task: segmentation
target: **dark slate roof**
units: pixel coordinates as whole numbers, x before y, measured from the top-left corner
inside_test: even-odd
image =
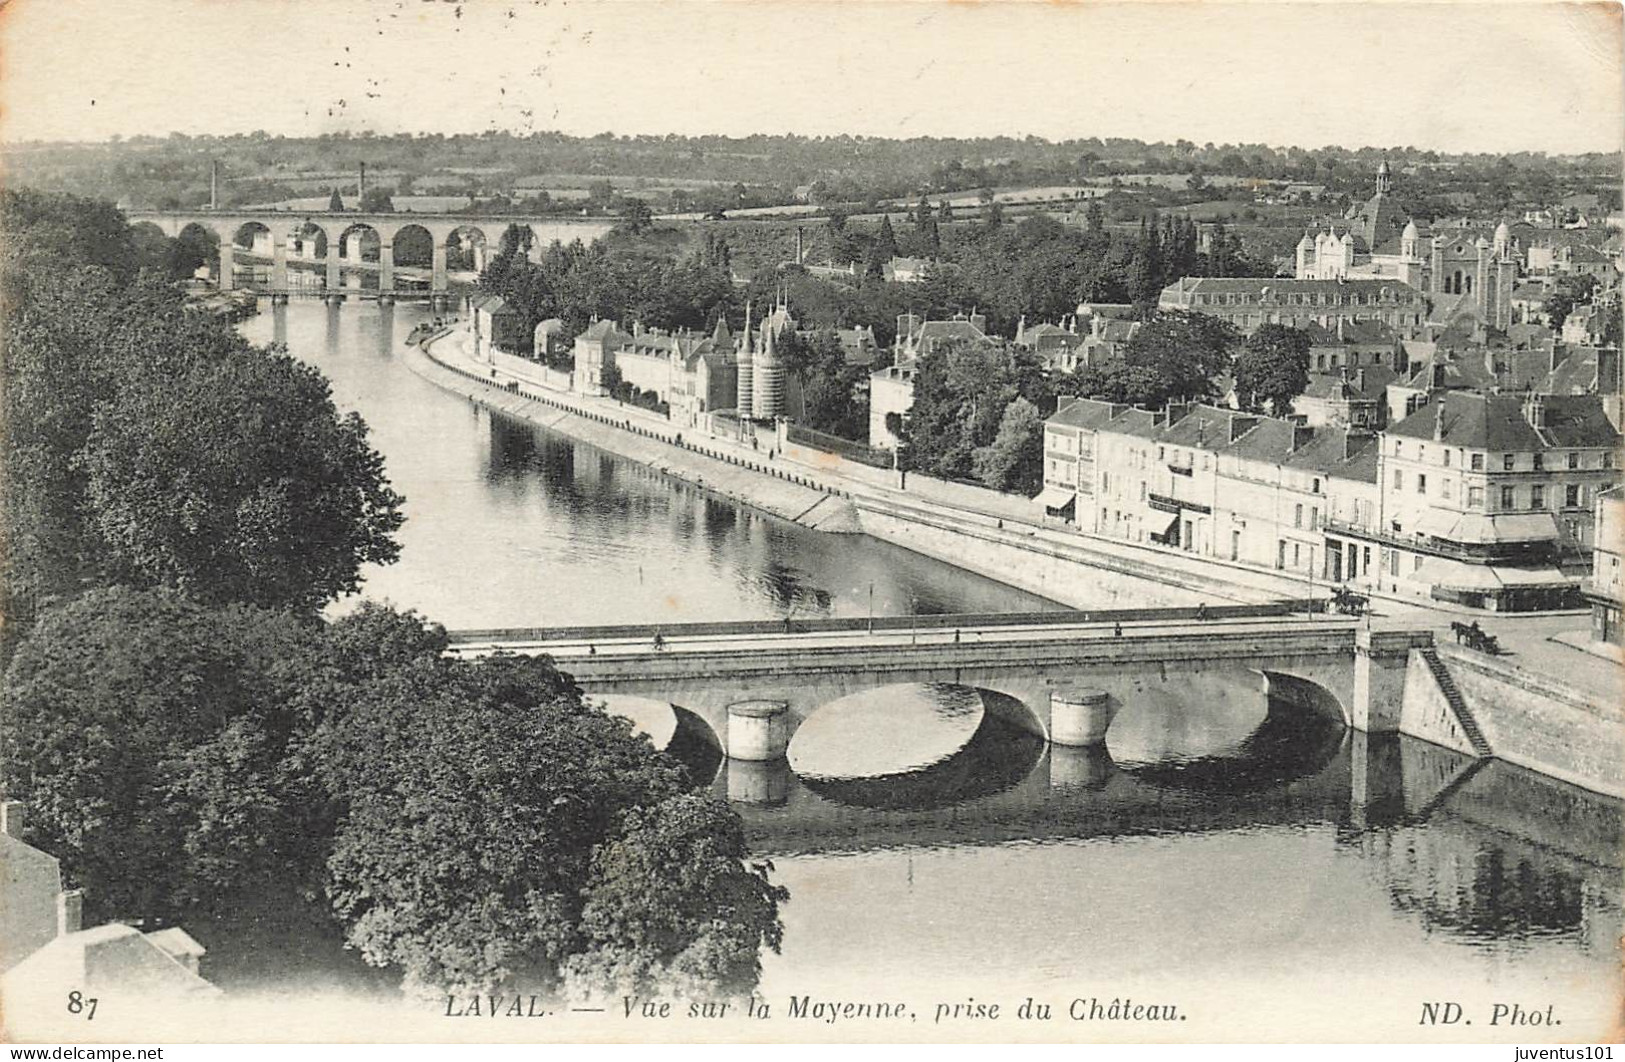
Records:
[[[949,320],[947,321],[927,321],[922,324],[916,334],[916,341],[920,343],[931,341],[950,339],[963,339],[975,342],[986,341],[987,335],[966,320]]]
[[[1444,402],[1443,442],[1453,446],[1490,451],[1532,451],[1555,447],[1616,447],[1621,437],[1607,417],[1600,397],[1593,395],[1554,395],[1545,397],[1546,427],[1537,430],[1524,415],[1524,395],[1448,391],[1436,395],[1410,415],[1388,429],[1387,434],[1433,441],[1436,410],[1439,402]]]
[[[1339,429],[1321,428],[1316,430],[1312,438],[1288,456],[1284,463],[1286,467],[1316,471],[1331,477],[1375,483],[1378,475],[1378,449],[1374,434],[1349,433]]]
[[[1095,399],[1085,398],[1077,398],[1066,402],[1045,423],[1081,428],[1096,429],[1112,419],[1114,408],[1111,403]]]
[[[1379,343],[1393,343],[1398,337],[1398,332],[1384,321],[1373,319],[1344,320],[1340,336],[1338,327],[1324,327],[1312,321],[1302,329],[1309,335],[1312,346],[1320,346],[1360,343],[1370,344]]]
[[[1307,397],[1318,398],[1353,397],[1374,400],[1382,399],[1387,385],[1398,378],[1394,371],[1383,365],[1361,366],[1358,372],[1318,372],[1309,374],[1309,383],[1304,393]],[[1364,388],[1358,385],[1363,378]]]

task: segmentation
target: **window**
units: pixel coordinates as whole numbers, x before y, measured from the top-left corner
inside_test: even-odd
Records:
[[[1531,488],[1531,508],[1539,509],[1544,507],[1544,486],[1536,485]]]
[[[1515,488],[1508,486],[1503,486],[1501,489],[1500,505],[1503,510],[1511,510],[1516,508],[1516,495]]]
[[[1317,494],[1321,492],[1321,481],[1319,477],[1314,477],[1312,480],[1312,492]]]
[[[1427,480],[1425,474],[1419,474],[1417,478],[1416,494],[1425,495]]]
[[[1393,473],[1393,490],[1398,491],[1403,490],[1403,470],[1395,469]]]
[[[1533,467],[1536,471],[1540,471],[1544,469],[1544,455],[1538,452],[1533,455]]]
[[[1565,507],[1572,508],[1581,506],[1581,489],[1579,485],[1570,484],[1565,487],[1565,497],[1564,501]],[[1570,455],[1571,458],[1575,455]]]
[[[1318,506],[1311,506],[1310,526],[1312,530],[1320,528],[1320,518]]]
[[[1472,471],[1484,471],[1484,454],[1478,453],[1473,453],[1470,459],[1470,466]]]
[[[1303,504],[1296,504],[1294,514],[1294,528],[1301,528],[1303,525],[1302,521],[1303,517]]]
[[[1394,455],[1397,457],[1402,455],[1402,445],[1401,441],[1396,439],[1394,445]]]
[[[1484,488],[1480,486],[1470,486],[1468,489],[1467,501],[1470,508],[1481,508],[1484,503]]]
[[[1513,454],[1505,454],[1503,457],[1503,471],[1513,471],[1515,462]]]
[[[1442,455],[1442,459],[1444,467],[1451,467],[1452,462],[1451,457],[1451,451],[1445,449]]]
[[[1579,461],[1580,455],[1576,452],[1571,452],[1566,455],[1566,467],[1571,470],[1579,469],[1580,465]]]

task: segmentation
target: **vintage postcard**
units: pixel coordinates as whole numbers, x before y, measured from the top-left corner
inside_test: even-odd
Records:
[[[11,0],[0,5],[0,341],[4,344],[0,545],[0,1022],[10,1043],[1232,1042],[1607,1045],[1621,1037],[1625,763],[1621,365],[1622,9],[1618,3],[951,3],[940,0]]]

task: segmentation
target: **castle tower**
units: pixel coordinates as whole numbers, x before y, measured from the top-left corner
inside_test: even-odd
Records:
[[[753,418],[754,376],[754,363],[752,345],[754,341],[751,324],[752,305],[748,302],[744,329],[740,338],[737,371],[737,410],[741,419],[749,419]]]
[[[763,420],[773,419],[783,414],[784,400],[784,371],[775,350],[776,319],[770,319],[763,322],[761,346],[754,365],[752,406],[755,418]]]

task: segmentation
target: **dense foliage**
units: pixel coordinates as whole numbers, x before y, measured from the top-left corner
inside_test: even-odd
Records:
[[[400,508],[358,417],[337,415],[324,377],[278,350],[252,348],[222,321],[189,307],[165,273],[178,244],[138,237],[103,204],[7,191],[0,198],[7,238],[0,273],[5,299],[5,582],[8,648],[0,726],[0,774],[6,794],[32,804],[32,841],[60,856],[68,882],[87,887],[93,916],[164,921],[234,910],[243,898],[324,896],[352,946],[426,992],[557,986],[565,968],[660,971],[748,990],[762,945],[777,946],[779,891],[746,856],[738,817],[724,805],[690,796],[683,770],[624,722],[584,703],[573,681],[544,658],[450,659],[443,630],[371,603],[327,624],[318,607],[357,584],[359,566],[393,559]],[[671,841],[694,859],[652,862],[646,846]],[[628,894],[622,865],[642,867],[644,889]],[[629,942],[630,927],[658,924],[660,940]]]
[[[3,273],[7,383],[5,402],[5,591],[9,618],[24,620],[44,600],[92,585],[170,586],[205,602],[242,602],[307,610],[356,587],[360,566],[394,559],[401,500],[389,487],[360,417],[338,414],[321,373],[275,350],[253,348],[224,321],[186,306],[181,293],[154,267],[142,269],[129,226],[115,227],[95,203],[1,192],[7,237]],[[73,221],[83,207],[86,225]]]
[[[1244,341],[1235,363],[1235,390],[1241,405],[1248,409],[1267,409],[1273,416],[1283,417],[1291,412],[1292,402],[1307,389],[1311,345],[1309,335],[1300,329],[1276,323],[1269,323],[1260,327]]]

